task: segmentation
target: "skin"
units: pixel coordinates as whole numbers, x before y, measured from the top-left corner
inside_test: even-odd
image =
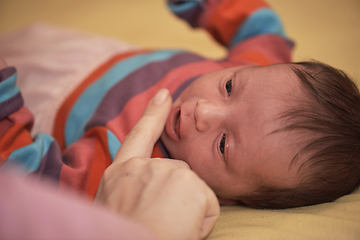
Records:
[[[279,116],[295,104],[294,99],[302,97],[300,81],[291,69],[289,64],[280,64],[263,67],[251,66],[243,66],[225,69],[207,74],[194,81],[174,102],[166,123],[165,130],[160,137],[172,158],[184,160],[215,192],[219,197],[227,199],[241,199],[241,196],[248,196],[264,183],[274,186],[285,187],[295,186],[300,180],[298,171],[301,161],[297,162],[290,167],[290,163],[302,145],[302,138],[292,132],[285,131],[273,132],[284,127],[284,120]],[[231,88],[228,84],[231,79]]]
[[[149,103],[142,117],[126,137],[113,162],[106,170],[103,175],[95,198],[95,202],[103,204],[114,211],[139,223],[151,230],[160,240],[172,239],[177,240],[187,239],[191,240],[202,239],[207,236],[213,227],[220,212],[219,203],[214,193],[203,180],[194,173],[185,162],[177,160],[169,160],[154,158],[150,158],[154,145],[161,133],[171,107],[172,101],[168,90],[162,88]]]

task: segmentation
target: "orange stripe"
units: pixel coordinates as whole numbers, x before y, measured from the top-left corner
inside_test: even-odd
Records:
[[[269,65],[274,63],[263,55],[257,52],[249,51],[250,52],[245,52],[238,55],[237,57],[241,60],[247,60],[251,62],[255,63],[261,66],[264,66]]]
[[[159,145],[157,144],[155,144],[152,155],[151,154],[151,158],[164,158],[164,156],[160,149]]]
[[[64,132],[66,120],[72,108],[76,101],[85,89],[102,75],[111,67],[118,62],[124,59],[140,53],[148,52],[150,50],[143,50],[137,51],[128,52],[124,54],[120,54],[113,57],[98,68],[87,77],[71,94],[64,102],[57,113],[55,120],[53,132],[54,137],[58,142],[62,150],[64,150],[66,146]]]
[[[167,88],[172,95],[178,88],[178,87],[188,80],[194,77],[210,72],[218,70],[222,68],[220,65],[215,62],[211,61],[204,61],[202,62],[198,62],[182,66],[171,71],[160,81],[144,92],[135,96],[128,101],[119,115],[112,120],[107,123],[106,127],[111,130],[118,139],[122,142],[126,136],[134,126],[136,122],[140,119],[147,105],[150,100],[160,88]]]
[[[230,43],[234,35],[238,29],[241,25],[252,12],[257,9],[263,7],[267,7],[268,5],[262,1],[248,0],[223,0],[218,6],[210,17],[208,22],[205,26],[213,37],[222,44],[226,46]]]
[[[33,141],[27,129],[25,124],[14,124],[0,139],[0,158],[3,159],[8,159],[9,155],[14,151],[25,146],[30,144],[34,142]]]
[[[107,133],[107,129],[104,127],[95,127],[90,130],[86,135],[87,137],[91,136],[92,137],[96,136],[96,142],[94,146],[94,151],[95,149],[94,155],[91,166],[89,175],[87,193],[90,198],[94,200],[98,187],[99,183],[104,172],[107,167],[112,163],[110,154],[108,150]]]

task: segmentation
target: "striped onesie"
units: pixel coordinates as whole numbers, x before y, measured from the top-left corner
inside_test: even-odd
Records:
[[[0,163],[2,167],[14,164],[19,165],[30,174],[52,178],[60,187],[68,186],[93,198],[104,170],[111,164],[118,149],[126,136],[141,116],[148,102],[160,88],[168,88],[174,100],[193,81],[204,74],[225,68],[242,65],[266,65],[291,61],[291,52],[292,42],[286,38],[280,20],[267,4],[259,0],[194,0],[190,1],[168,0],[168,6],[177,16],[187,21],[193,27],[201,27],[207,30],[217,41],[228,49],[228,55],[222,60],[210,60],[198,55],[181,50],[144,50],[108,40],[55,29],[45,26],[37,26],[0,40],[0,53],[11,66],[0,71]],[[153,157],[167,157],[166,150],[159,141],[154,148]],[[24,54],[12,54],[16,51]],[[27,36],[25,44],[23,36]]]

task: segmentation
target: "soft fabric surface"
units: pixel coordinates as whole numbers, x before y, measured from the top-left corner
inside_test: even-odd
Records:
[[[243,207],[221,207],[221,215],[213,231],[208,239],[214,239],[218,240],[223,239],[244,239],[248,240],[253,239],[272,239],[277,240],[282,239],[286,240],[291,239],[322,239],[326,240],[335,239],[360,239],[360,192],[359,190],[352,194],[342,197],[334,202],[311,206],[291,209],[279,210],[260,210]]]
[[[163,0],[121,0],[113,1],[55,0],[50,1],[44,0],[2,0],[0,4],[0,34],[11,32],[34,22],[46,22],[61,26],[70,27],[78,30],[124,40],[142,47],[171,48],[185,48],[212,57],[221,57],[225,51],[218,46],[202,31],[193,32],[183,23],[174,18],[166,9]],[[360,239],[360,190],[352,194],[341,198],[334,202],[314,206],[283,210],[257,210],[244,207],[221,207],[222,213],[214,229],[208,239],[226,240],[241,239]],[[295,1],[279,0],[270,0],[269,3],[278,11],[284,22],[287,32],[297,43],[294,60],[313,58],[343,69],[353,76],[360,78],[360,70],[359,66],[360,58],[360,28],[360,4],[358,0],[332,1],[314,0]]]

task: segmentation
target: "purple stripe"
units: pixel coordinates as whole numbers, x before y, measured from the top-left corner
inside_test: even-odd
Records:
[[[188,11],[177,13],[175,14],[180,18],[181,18],[185,20],[194,28],[199,26],[198,21],[199,17],[203,10],[202,10],[201,6],[197,5],[197,6],[188,10]]]
[[[158,145],[160,150],[162,153],[165,159],[166,158],[170,158],[169,154],[167,150],[163,144],[160,138],[157,142]]]
[[[57,142],[52,142],[50,146],[48,151],[41,160],[40,166],[39,167],[35,174],[38,174],[42,176],[45,176],[53,180],[57,183],[59,182],[60,178],[61,169],[64,163],[63,162],[61,151],[59,146]]]
[[[11,76],[16,73],[16,69],[13,67],[9,67],[5,68],[1,70],[0,71],[0,82],[4,81]]]
[[[15,95],[9,99],[5,101],[0,103],[0,119],[2,119],[7,116],[15,112],[20,109],[23,106],[24,102],[21,94],[19,91],[19,93]]]
[[[175,68],[189,63],[203,61],[203,58],[193,54],[187,53],[180,53],[171,58],[164,61],[154,62],[147,65],[127,76],[114,86],[106,95],[98,107],[95,113],[86,126],[85,130],[89,129],[92,127],[101,125],[105,126],[107,122],[118,116],[121,112],[128,101],[133,97],[147,90],[158,82],[169,72]]]

